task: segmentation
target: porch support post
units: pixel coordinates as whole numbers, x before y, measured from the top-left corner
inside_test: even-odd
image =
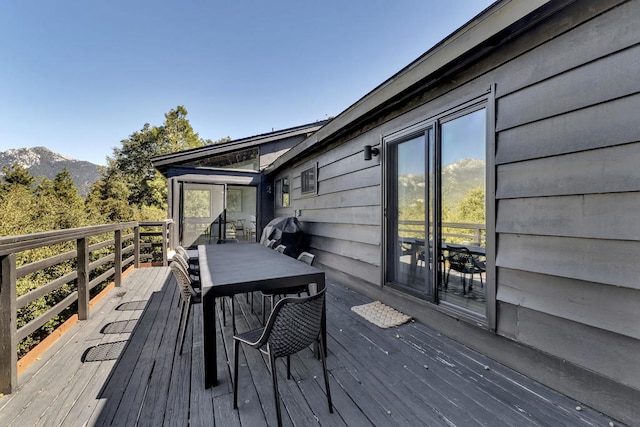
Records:
[[[122,231],[123,230],[119,229],[114,231],[114,267],[115,271],[114,278],[114,283],[115,287],[120,287],[122,282]]]
[[[168,225],[167,221],[163,221],[162,226],[162,250],[163,266],[168,266],[168,237],[169,239],[168,232]]]
[[[0,393],[9,394],[13,392],[17,386],[17,354],[16,321],[16,255],[13,253],[0,257]]]
[[[89,257],[88,238],[77,239],[77,261],[78,309],[78,320],[87,320],[89,316]]]
[[[141,247],[140,236],[140,228],[137,224],[134,228],[134,267],[139,269],[140,265],[140,251]]]

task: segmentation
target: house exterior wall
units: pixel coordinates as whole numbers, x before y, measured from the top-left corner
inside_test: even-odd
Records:
[[[272,175],[274,180],[287,176],[292,182],[290,207],[275,209],[276,216],[292,215],[298,210],[317,262],[346,284],[389,302],[418,319],[563,392],[627,422],[640,419],[636,402],[640,396],[640,309],[640,263],[634,261],[640,251],[640,230],[636,218],[640,205],[640,78],[640,31],[636,21],[640,13],[640,1],[577,1],[545,18],[484,57],[419,92],[350,132],[311,156],[303,157]],[[384,201],[382,197],[383,157],[363,160],[363,145],[379,146],[384,137],[484,94],[490,89],[495,97],[495,157],[487,160],[489,174],[495,176],[495,198],[487,189],[489,218],[495,218],[494,248],[495,274],[488,278],[496,291],[495,331],[453,320],[456,315],[383,286],[382,235]],[[300,193],[300,172],[314,164],[318,166],[318,193],[307,197]]]

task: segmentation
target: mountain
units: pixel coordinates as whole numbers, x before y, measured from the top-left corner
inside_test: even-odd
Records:
[[[457,205],[467,194],[471,189],[480,188],[484,188],[485,170],[485,161],[477,159],[462,159],[455,163],[444,166],[441,173],[442,196],[448,205],[452,207]],[[424,202],[425,196],[425,177],[421,174],[406,174],[398,177],[400,204],[410,205],[416,201]]]
[[[84,197],[88,194],[90,187],[100,176],[99,166],[90,162],[77,160],[56,153],[44,147],[28,148],[10,149],[0,153],[0,176],[2,176],[1,167],[10,167],[17,163],[24,168],[34,177],[45,177],[49,179],[54,179],[56,175],[66,167],[73,179],[74,183],[79,190],[80,195]]]

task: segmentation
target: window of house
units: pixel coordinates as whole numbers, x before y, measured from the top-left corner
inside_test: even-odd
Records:
[[[290,188],[289,181],[288,177],[276,180],[276,189],[277,203],[279,207],[286,207],[290,206]]]
[[[315,164],[314,166],[305,170],[301,172],[301,193],[306,194],[317,193],[317,167]]]
[[[481,102],[448,115],[434,118],[430,121],[392,136],[385,138],[387,168],[385,190],[387,212],[385,225],[386,243],[386,283],[436,303],[449,305],[480,316],[486,316],[485,249],[486,245],[486,157],[487,113],[486,102]]]

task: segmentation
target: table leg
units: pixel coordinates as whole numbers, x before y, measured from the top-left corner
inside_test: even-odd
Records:
[[[203,317],[204,357],[205,381],[205,389],[218,384],[217,372],[217,349],[216,318],[216,310],[215,297],[208,298],[205,296],[202,301]]]

